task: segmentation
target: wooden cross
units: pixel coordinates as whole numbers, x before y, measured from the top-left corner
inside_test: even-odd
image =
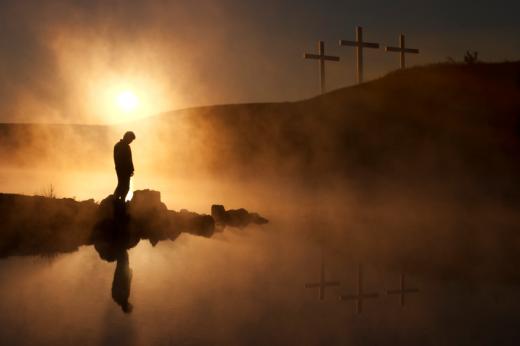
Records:
[[[388,290],[386,291],[388,295],[395,294],[399,294],[400,296],[401,307],[404,307],[405,303],[405,295],[411,293],[418,293],[419,291],[418,289],[414,288],[406,288],[405,285],[405,275],[403,272],[400,276],[400,288],[398,289],[392,290]]]
[[[378,48],[381,46],[377,43],[371,43],[363,41],[363,27],[356,27],[356,41],[340,40],[339,43],[340,46],[345,46],[356,47],[357,63],[357,82],[362,84],[363,80],[363,48]]]
[[[400,34],[399,47],[389,47],[391,46],[386,47],[385,51],[388,52],[399,52],[400,54],[400,61],[401,69],[404,69],[406,66],[405,55],[406,53],[415,54],[419,54],[419,50],[418,49],[406,48],[405,43],[405,36],[404,34]]]
[[[309,283],[305,284],[305,288],[314,288],[318,287],[319,289],[319,299],[324,301],[325,297],[325,290],[328,285],[330,287],[335,286],[339,286],[341,282],[337,281],[326,281],[325,276],[324,256],[322,250],[321,261],[320,282],[316,283]]]
[[[363,303],[363,299],[376,298],[379,296],[377,293],[365,293],[363,289],[363,284],[362,267],[363,266],[359,265],[358,270],[357,294],[353,294],[343,295],[340,296],[340,300],[356,300],[356,313],[359,314],[362,312]]]
[[[320,65],[320,80],[321,92],[322,94],[326,91],[325,72],[325,61],[336,61],[336,62],[340,60],[340,58],[336,56],[331,56],[325,55],[325,49],[323,41],[318,41],[318,46],[319,54],[304,53],[304,59],[315,59],[319,60]]]

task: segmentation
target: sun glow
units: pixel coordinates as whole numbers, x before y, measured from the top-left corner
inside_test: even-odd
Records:
[[[88,91],[86,99],[85,108],[91,110],[89,111],[104,122],[113,123],[123,123],[140,119],[162,112],[173,109],[174,92],[169,89],[165,88],[161,81],[151,77],[127,77],[115,75],[99,79],[93,78],[86,87]]]
[[[129,90],[126,90],[121,92],[117,95],[117,99],[116,99],[118,107],[123,111],[126,112],[132,112],[136,110],[139,105],[139,100],[135,93]]]

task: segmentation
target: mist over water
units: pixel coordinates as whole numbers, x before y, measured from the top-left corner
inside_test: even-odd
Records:
[[[513,322],[520,303],[516,295],[519,285],[486,280],[473,283],[455,278],[444,279],[434,273],[413,268],[406,280],[411,287],[420,287],[420,293],[407,297],[405,309],[400,307],[398,297],[386,296],[383,290],[398,287],[400,270],[386,262],[401,250],[404,243],[392,244],[394,252],[385,253],[384,244],[377,244],[369,227],[344,221],[340,226],[337,221],[345,218],[345,214],[335,213],[318,219],[310,216],[312,207],[289,216],[275,217],[266,227],[252,227],[242,231],[229,229],[210,239],[184,235],[173,242],[160,242],[155,248],[144,240],[128,251],[133,272],[131,298],[135,310],[126,316],[111,299],[110,288],[115,264],[102,261],[92,247],[83,247],[77,252],[51,258],[13,257],[0,261],[2,324],[1,337],[19,344],[111,344],[116,343],[134,345],[203,344],[263,344],[384,343],[416,344],[422,342],[453,344],[471,344],[475,339],[493,341],[500,334],[505,342],[519,337],[500,321],[505,318]],[[338,301],[337,295],[356,292],[356,268],[359,263],[364,263],[366,290],[380,293],[380,298],[365,302],[363,313],[356,316],[354,302]],[[321,248],[325,249],[326,273],[328,279],[341,281],[341,286],[327,289],[324,301],[319,301],[317,289],[304,289],[304,283],[319,281]],[[371,237],[364,242],[358,238]]]
[[[23,344],[226,344],[433,344],[512,344],[520,337],[513,325],[520,303],[516,294],[520,281],[518,273],[518,183],[516,118],[518,86],[504,77],[519,67],[505,65],[493,93],[478,83],[457,83],[445,76],[474,77],[461,67],[443,66],[392,75],[382,81],[298,103],[235,105],[176,112],[119,127],[57,127],[4,129],[1,145],[0,192],[48,194],[51,183],[57,197],[101,200],[113,192],[116,182],[112,160],[112,147],[126,130],[134,130],[138,138],[132,144],[135,166],[134,189],[157,189],[169,209],[210,213],[211,204],[257,211],[269,219],[270,224],[239,229],[228,228],[209,239],[182,233],[175,241],[160,241],[155,247],[143,240],[128,252],[133,274],[131,296],[134,312],[126,316],[112,300],[110,290],[115,264],[102,261],[92,246],[81,247],[79,251],[50,258],[14,257],[0,260],[1,339]],[[356,292],[358,265],[363,264],[363,288],[380,296],[364,301],[362,314],[357,315],[353,301],[339,301],[338,296]],[[341,281],[340,287],[327,287],[324,301],[318,300],[318,290],[305,288],[305,284],[319,281],[322,250],[324,254],[326,280]],[[441,100],[421,90],[411,99],[420,100],[405,107],[394,96],[412,92],[419,77],[425,90],[445,89]],[[398,297],[386,294],[386,290],[398,288],[400,273],[406,273],[406,284],[420,291],[407,296],[402,308]],[[445,102],[463,94],[457,103]],[[489,66],[481,67],[487,79]]]
[[[209,214],[209,204],[218,202],[230,207],[244,207],[260,211],[271,219],[269,224],[240,230],[229,228],[210,239],[183,234],[175,242],[165,241],[153,247],[146,240],[129,250],[130,265],[133,271],[131,299],[135,311],[126,316],[112,300],[110,290],[115,264],[102,261],[92,246],[80,248],[76,253],[59,255],[54,258],[12,257],[0,261],[1,329],[0,336],[17,344],[107,344],[150,345],[191,344],[345,344],[397,343],[411,345],[425,342],[449,344],[471,344],[475,339],[493,341],[499,334],[504,342],[518,338],[501,319],[513,320],[520,303],[516,295],[519,285],[508,274],[486,277],[487,272],[500,271],[496,261],[500,244],[491,244],[489,236],[485,240],[487,253],[481,249],[477,252],[490,260],[491,269],[478,260],[475,266],[457,262],[471,252],[460,253],[466,246],[454,242],[460,210],[448,214],[453,205],[443,207],[441,202],[430,205],[417,205],[417,199],[389,188],[383,194],[393,195],[392,199],[362,196],[354,187],[336,183],[329,187],[307,189],[289,181],[278,185],[247,181],[158,179],[153,180],[170,210],[184,208]],[[380,294],[379,298],[365,302],[363,313],[356,316],[354,302],[338,301],[338,295],[355,292],[357,265],[364,264],[364,288]],[[327,279],[341,281],[341,286],[328,288],[324,301],[319,301],[317,289],[304,289],[304,283],[319,281],[320,255],[323,248],[325,255]],[[397,288],[403,267],[410,287],[420,287],[420,293],[407,296],[405,309],[400,307],[398,297],[385,295],[385,289]],[[62,181],[85,181],[86,175],[61,173]],[[114,184],[106,183],[105,190],[91,196],[99,200]],[[57,197],[69,195],[63,186],[56,184]],[[40,182],[34,174],[31,183],[44,186],[45,177]],[[12,179],[23,179],[31,175],[18,172]],[[77,191],[79,199],[95,190]]]

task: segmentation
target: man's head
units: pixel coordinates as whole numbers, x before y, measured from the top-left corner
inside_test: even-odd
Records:
[[[122,140],[129,144],[136,138],[135,134],[131,131],[127,131],[124,135]]]

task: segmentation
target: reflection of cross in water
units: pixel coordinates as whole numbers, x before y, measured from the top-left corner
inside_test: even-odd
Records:
[[[401,306],[404,307],[405,303],[405,295],[411,293],[418,293],[419,291],[418,289],[414,288],[406,288],[405,285],[405,275],[403,272],[400,276],[400,287],[399,289],[389,290],[386,291],[388,295],[393,294],[399,294],[400,298]]]
[[[363,274],[361,265],[359,265],[358,270],[357,294],[349,294],[340,296],[340,300],[356,300],[356,313],[360,314],[362,312],[363,300],[371,298],[377,298],[379,294],[375,293],[365,293],[363,290],[363,278],[362,274]]]
[[[321,258],[321,263],[320,282],[316,283],[309,283],[305,284],[305,288],[314,288],[318,287],[319,289],[319,299],[324,301],[325,297],[325,290],[327,286],[339,286],[341,282],[337,281],[326,281],[325,278],[325,273],[324,256],[323,251],[322,249]]]

